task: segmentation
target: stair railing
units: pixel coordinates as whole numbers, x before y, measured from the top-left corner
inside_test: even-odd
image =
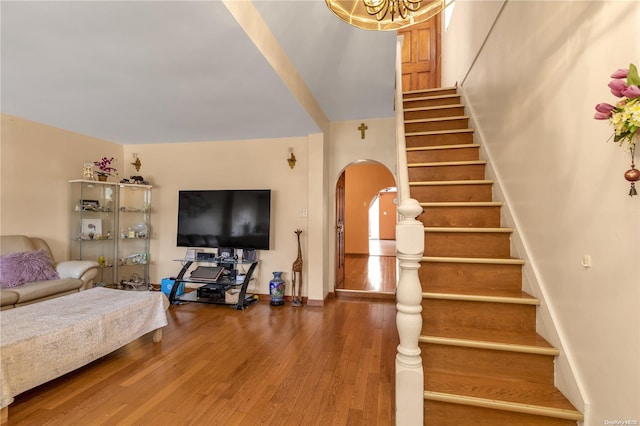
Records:
[[[418,270],[424,251],[424,225],[415,218],[424,211],[418,202],[410,197],[404,125],[402,80],[402,50],[403,36],[398,36],[396,51],[396,81],[395,96],[398,198],[398,220],[396,226],[396,255],[399,262],[399,276],[396,292],[396,324],[399,336],[395,365],[396,377],[396,399],[395,403],[396,425],[423,425],[424,389],[424,377],[419,339],[422,327],[422,289],[418,274]]]

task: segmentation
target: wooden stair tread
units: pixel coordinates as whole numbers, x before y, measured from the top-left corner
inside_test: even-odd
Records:
[[[444,336],[437,336],[430,333],[429,334],[421,335],[419,339],[419,344],[424,345],[436,345],[462,347],[465,348],[517,353],[522,354],[537,355],[553,357],[558,356],[560,352],[556,348],[548,346],[531,344],[524,344],[509,342],[499,342],[479,339],[474,333],[473,339],[467,339],[458,337]]]
[[[464,129],[440,130],[425,131],[415,132],[405,132],[405,137],[414,136],[418,136],[441,135],[447,134],[466,133],[473,133],[475,130],[468,128]]]
[[[417,119],[405,120],[405,124],[408,123],[436,122],[445,121],[456,120],[467,119],[470,117],[466,116],[448,116],[446,117],[437,117],[429,118]]]
[[[425,256],[420,260],[423,262],[433,262],[452,263],[456,263],[495,264],[512,264],[523,265],[525,260],[517,258],[476,258],[454,257],[445,257],[429,256]]]
[[[421,107],[417,107],[403,108],[403,111],[406,112],[425,111],[438,110],[464,107],[464,105],[459,103],[454,104],[442,105],[435,106]]]
[[[573,424],[578,421],[583,421],[584,417],[580,412],[574,409],[566,409],[522,403],[502,401],[476,397],[442,393],[441,392],[425,391],[424,396],[425,401],[429,401],[453,404],[458,404],[467,407],[472,407],[520,414],[534,416],[538,419],[533,424],[531,418],[525,420],[527,425],[548,425],[552,423],[552,418],[561,422],[565,426],[567,421]],[[513,423],[510,417],[505,418],[503,416],[499,421],[493,420],[487,424],[483,420],[479,419],[483,423],[476,423],[485,425],[506,424],[520,424],[518,423]],[[447,422],[450,422],[450,416],[447,416]]]
[[[420,202],[419,204],[423,207],[456,207],[460,208],[469,207],[503,207],[503,202],[487,201],[474,201],[476,202],[468,201],[449,201],[447,202]]]
[[[458,98],[461,96],[458,94],[449,94],[441,95],[443,94],[439,95],[435,95],[418,97],[412,98],[414,97],[408,98],[403,98],[403,103],[415,101],[433,100],[436,99]]]
[[[423,227],[426,233],[513,233],[513,228],[502,227],[498,228],[484,228],[462,227]]]
[[[406,152],[434,151],[441,150],[459,149],[472,148],[479,148],[480,144],[452,144],[450,145],[427,146],[419,147],[408,147]]]
[[[486,185],[495,183],[493,180],[479,180],[475,179],[473,180],[458,180],[436,181],[417,181],[409,182],[409,186],[435,186],[458,185]]]
[[[444,289],[436,290],[429,289],[429,291],[423,292],[423,298],[477,301],[480,302],[505,303],[527,304],[536,305],[540,305],[540,300],[523,291],[510,291],[502,289],[483,289],[481,293],[477,291],[460,289],[456,289],[452,291],[445,291]]]
[[[465,401],[472,404],[475,399],[484,400],[492,404],[497,408],[503,404],[507,410],[511,405],[511,411],[526,412],[517,409],[547,411],[546,416],[582,420],[583,417],[555,386],[527,382],[493,379],[482,377],[476,377],[467,375],[463,376],[445,373],[426,371],[425,376],[425,399],[436,399],[451,396],[450,402],[454,402],[455,397],[460,396],[460,402],[464,403],[466,397],[470,397]],[[474,401],[479,404],[483,401]]]
[[[507,345],[514,345],[536,347],[556,350],[549,342],[537,333],[514,332],[501,330],[439,326],[431,326],[424,332],[422,337],[432,337],[458,339],[474,341],[488,342]]]
[[[485,165],[487,161],[483,160],[470,160],[468,161],[454,161],[442,162],[420,163],[414,163],[408,164],[408,167],[432,167],[455,166],[478,165]]]
[[[403,91],[403,95],[407,95],[423,93],[436,92],[447,90],[457,90],[457,86],[448,86],[446,87],[433,88],[421,89],[411,90],[407,91]]]

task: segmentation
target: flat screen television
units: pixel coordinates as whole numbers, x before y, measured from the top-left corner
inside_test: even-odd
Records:
[[[177,241],[177,247],[229,248],[269,250],[270,243],[271,190],[179,190]]]

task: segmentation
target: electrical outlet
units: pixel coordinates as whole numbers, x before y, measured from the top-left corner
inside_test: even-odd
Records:
[[[301,209],[299,212],[300,217],[308,217],[308,210],[306,209]]]

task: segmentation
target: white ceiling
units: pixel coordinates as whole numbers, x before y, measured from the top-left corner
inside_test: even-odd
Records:
[[[1,112],[122,144],[155,143],[289,137],[316,133],[320,130],[220,1],[2,1],[0,5],[1,33]],[[393,117],[395,32],[371,32],[348,26],[327,9],[324,0],[273,1],[261,0],[254,4],[328,118],[332,121]]]

